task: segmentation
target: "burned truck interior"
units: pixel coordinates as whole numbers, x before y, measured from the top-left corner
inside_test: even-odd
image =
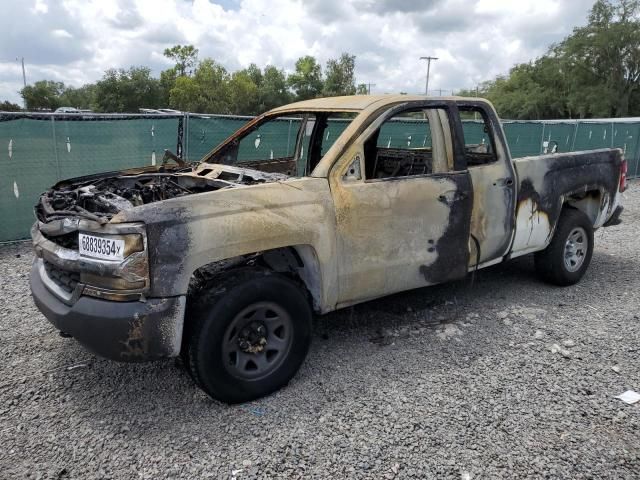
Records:
[[[345,111],[316,112],[301,112],[295,115],[266,117],[248,125],[239,131],[237,135],[209,153],[203,158],[203,162],[231,165],[299,177],[310,174],[340,135],[358,114]],[[286,141],[283,141],[280,125],[288,124]],[[280,141],[276,144],[276,136]]]

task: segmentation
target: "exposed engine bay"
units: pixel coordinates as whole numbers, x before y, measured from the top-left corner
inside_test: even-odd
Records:
[[[285,180],[287,175],[225,165],[200,163],[193,166],[169,169],[164,167],[151,167],[89,176],[60,182],[42,195],[36,209],[38,220],[45,222],[72,216],[93,220],[103,224],[108,222],[116,213],[142,205],[182,196],[253,184]]]

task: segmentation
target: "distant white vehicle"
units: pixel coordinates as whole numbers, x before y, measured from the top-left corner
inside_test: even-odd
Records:
[[[56,113],[80,113],[82,112],[78,109],[74,107],[59,107],[53,112]]]
[[[93,113],[93,111],[89,109],[80,109],[73,107],[59,107],[53,112],[56,113],[65,113],[84,114],[88,114]]]
[[[141,113],[148,114],[182,114],[182,112],[178,110],[165,108],[157,109],[139,108],[139,112]]]

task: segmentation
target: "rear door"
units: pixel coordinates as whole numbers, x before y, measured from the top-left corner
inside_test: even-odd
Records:
[[[445,104],[435,106],[420,102],[390,109],[369,127],[336,163],[330,174],[330,183],[336,210],[338,258],[339,306],[409,289],[438,283],[464,276],[467,271],[469,251],[468,244],[472,197],[470,176],[456,160],[451,128],[454,123],[450,107],[456,106]]]
[[[473,209],[471,217],[470,245],[471,251],[468,265],[496,262],[508,253],[514,232],[515,217],[516,175],[502,132],[501,126],[494,112],[481,102],[458,103],[462,125],[465,161],[473,183]]]

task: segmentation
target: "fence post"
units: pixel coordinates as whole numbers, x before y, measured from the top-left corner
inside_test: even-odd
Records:
[[[611,148],[615,147],[614,146],[614,122],[611,122]]]
[[[52,132],[52,136],[54,156],[56,164],[56,173],[57,181],[63,180],[61,178],[61,176],[57,146],[57,143],[55,127],[55,118],[53,114],[51,117]]]
[[[640,140],[637,139],[637,135],[640,134],[640,126],[636,134],[636,160],[636,164],[634,177],[638,177],[638,176],[640,172]]]
[[[177,142],[176,149],[175,153],[177,157],[182,158],[184,153],[183,148],[184,117],[180,116],[178,119]]]
[[[575,147],[576,139],[578,131],[579,126],[578,119],[576,119],[575,122],[575,127],[573,139],[571,149],[572,152],[575,151]]]
[[[546,123],[542,122],[542,130],[540,146],[540,150],[539,154],[543,154],[544,152],[544,144],[545,138],[544,140],[545,130],[545,124]]]
[[[185,120],[184,128],[184,132],[183,134],[185,139],[184,142],[185,148],[184,159],[185,161],[189,161],[189,129],[190,119],[189,112],[185,112],[184,114]]]

